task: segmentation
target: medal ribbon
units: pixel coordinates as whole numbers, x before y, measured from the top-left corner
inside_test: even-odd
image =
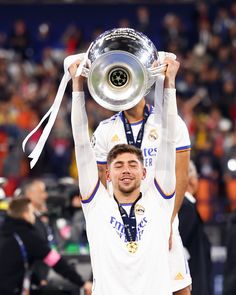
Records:
[[[118,200],[114,197],[118,205],[118,206],[124,226],[125,234],[128,243],[136,240],[136,233],[137,227],[136,222],[136,218],[134,210],[135,206],[138,201],[142,196],[141,192],[139,196],[136,200],[132,205],[131,208],[129,216],[128,215],[125,209],[119,204]]]
[[[143,140],[144,130],[145,124],[150,114],[150,112],[147,105],[145,105],[144,112],[144,119],[143,119],[141,127],[137,136],[137,138],[136,142],[135,142],[131,126],[128,120],[125,116],[124,112],[121,113],[122,117],[122,119],[126,135],[127,143],[130,145],[136,146],[137,148],[141,148],[142,140]]]

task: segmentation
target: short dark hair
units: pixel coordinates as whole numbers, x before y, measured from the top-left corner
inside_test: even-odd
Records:
[[[10,216],[14,218],[21,218],[23,217],[23,213],[28,211],[29,207],[27,206],[31,203],[30,200],[28,198],[22,197],[21,198],[17,197],[18,198],[13,198],[10,202],[9,207],[7,213]]]
[[[107,164],[110,165],[113,160],[119,155],[125,153],[135,154],[140,162],[143,164],[144,159],[143,156],[142,151],[138,148],[134,146],[127,144],[118,144],[113,147],[108,154],[107,159]]]

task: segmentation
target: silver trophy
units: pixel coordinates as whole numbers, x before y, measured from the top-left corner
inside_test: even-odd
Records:
[[[98,37],[92,44],[88,53],[88,61],[89,67],[83,69],[83,73],[87,78],[88,88],[91,95],[97,103],[107,109],[114,111],[127,110],[134,106],[149,92],[151,87],[154,83],[157,75],[161,74],[165,69],[165,65],[161,67],[158,63],[158,53],[156,48],[152,42],[148,37],[141,33],[129,28],[117,28],[105,32]]]

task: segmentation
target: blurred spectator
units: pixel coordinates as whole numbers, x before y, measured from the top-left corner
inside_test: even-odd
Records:
[[[206,48],[208,45],[211,39],[212,35],[211,29],[211,25],[208,19],[202,19],[204,20],[200,20],[198,26],[198,42]]]
[[[26,198],[30,200],[31,203],[34,210],[35,220],[34,225],[39,235],[51,249],[55,248],[54,238],[51,227],[49,224],[49,220],[47,216],[47,208],[46,201],[48,197],[45,184],[42,180],[38,179],[33,179],[25,183],[22,189],[22,193]],[[35,262],[34,269],[32,277],[32,283],[38,286],[43,285],[48,285],[47,278],[49,269],[46,265],[41,262]]]
[[[74,54],[80,51],[83,46],[83,36],[82,29],[78,27],[74,24],[70,24],[66,29],[62,36],[62,42],[64,45],[67,56],[68,55]]]
[[[31,267],[36,260],[41,260],[49,267],[53,267],[55,271],[73,282],[80,287],[84,286],[88,291],[91,287],[91,283],[87,282],[85,285],[82,278],[74,269],[69,266],[59,253],[54,250],[51,250],[47,243],[42,239],[33,225],[35,221],[34,208],[28,199],[24,198],[18,198],[12,200],[9,206],[8,213],[0,232],[0,262],[1,266],[0,273],[0,293],[10,295],[16,294],[17,295],[23,294],[22,289],[24,290],[25,294],[29,291]]]
[[[60,113],[57,118],[54,125],[49,142],[50,153],[49,164],[51,173],[57,177],[57,178],[64,177],[69,175],[69,168],[71,161],[71,132],[68,125],[64,114]]]
[[[236,214],[235,207],[233,212],[230,215],[228,221],[226,240],[227,258],[224,266],[224,270],[223,291],[223,295],[234,295],[236,292],[236,268],[235,270],[236,262],[236,251],[235,253],[236,245]]]
[[[51,31],[51,27],[49,23],[45,22],[42,22],[38,27],[37,34],[34,43],[34,60],[37,62],[42,62],[42,55],[44,48],[51,47],[53,44],[52,36]]]
[[[88,246],[88,242],[86,232],[85,220],[81,204],[81,199],[80,192],[78,188],[73,186],[69,191],[67,197],[66,195],[67,201],[67,206],[64,208],[62,216],[56,219],[55,223],[56,225],[56,233],[59,247],[64,251],[69,253],[73,252],[73,254],[89,254]]]
[[[173,13],[170,13],[166,14],[163,20],[163,27],[162,36],[164,44],[164,47],[166,51],[175,52],[178,56],[178,51],[183,52],[188,48],[188,41],[184,26],[182,21],[180,17]],[[171,44],[177,44],[177,46],[178,50],[172,51],[170,50]]]
[[[223,7],[219,7],[218,11],[213,23],[213,29],[214,33],[215,33],[221,36],[221,37],[224,42],[228,41],[228,36],[229,30],[231,27],[233,23],[230,17],[229,12],[226,7],[222,6]]]
[[[30,59],[33,55],[32,40],[25,21],[23,19],[19,19],[14,22],[12,31],[8,37],[8,44],[9,48],[13,49],[18,57],[20,58],[20,60]]]
[[[211,271],[212,267],[210,253],[210,244],[205,232],[203,222],[200,216],[196,207],[196,200],[194,197],[198,187],[198,177],[195,165],[190,160],[189,171],[189,178],[188,185],[184,200],[181,208],[179,212],[179,228],[180,234],[182,238],[183,244],[187,251],[189,259],[189,266],[192,279],[192,288],[191,295],[212,295],[212,273]]]
[[[71,240],[76,243],[78,243],[82,245],[86,245],[88,243],[87,239],[85,221],[84,215],[82,209],[81,202],[81,198],[79,189],[78,188],[76,189],[71,191],[70,196],[69,194],[70,204],[69,210],[70,214],[69,214],[71,221]]]
[[[139,31],[143,33],[149,37],[151,37],[153,34],[153,27],[151,26],[150,19],[150,11],[148,7],[144,6],[139,6],[136,11],[137,21],[135,28]]]
[[[132,27],[130,24],[130,20],[126,18],[121,18],[118,22],[118,27],[121,28],[128,28]]]

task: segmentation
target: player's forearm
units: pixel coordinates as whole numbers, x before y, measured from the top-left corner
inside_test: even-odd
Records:
[[[164,86],[165,89],[175,89],[175,78],[165,77]]]
[[[176,153],[176,191],[175,204],[172,216],[172,222],[178,213],[181,207],[184,197],[187,188],[188,180],[188,170],[190,158],[190,151],[185,151],[180,153]]]
[[[75,145],[76,146],[86,146],[91,143],[90,142],[89,134],[88,129],[88,121],[85,108],[85,103],[84,92],[72,92],[72,107],[71,116],[72,132]]]
[[[79,179],[79,184],[82,197],[86,198],[91,192],[97,184],[98,176],[97,166],[95,157],[94,153],[90,144],[90,140],[88,128],[88,122],[85,107],[85,101],[83,92],[72,92],[72,107],[71,116],[72,132],[74,140],[75,146],[75,152],[77,167],[80,176]]]
[[[74,77],[72,80],[72,91],[75,92],[83,92],[83,79],[84,81],[83,77]]]
[[[175,184],[176,180],[175,175],[175,134],[177,113],[176,98],[176,93],[175,89],[164,89],[164,101],[162,117],[162,139],[159,148],[159,152],[158,150],[159,155],[156,159],[157,163],[156,164],[157,169],[156,174],[157,181],[159,181],[161,186],[162,190],[168,193],[172,193],[175,189]]]

